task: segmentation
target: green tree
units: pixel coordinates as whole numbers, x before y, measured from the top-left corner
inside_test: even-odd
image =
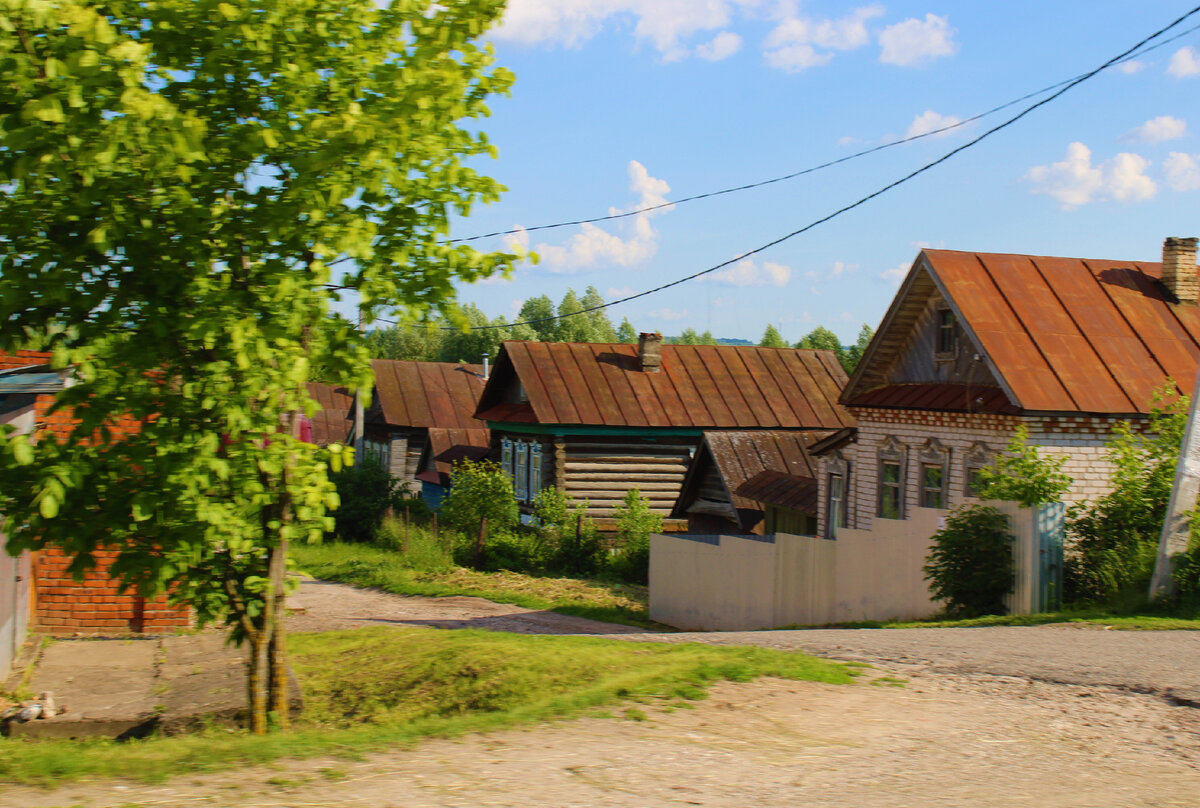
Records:
[[[455,278],[471,281],[510,267],[515,256],[447,243],[450,217],[497,198],[501,187],[467,165],[494,150],[483,134],[461,122],[487,114],[487,96],[506,91],[512,80],[475,41],[503,10],[501,0],[417,2],[241,0],[63,3],[7,3],[0,28],[4,70],[0,140],[0,349],[34,339],[52,348],[56,367],[74,366],[74,383],[57,399],[79,422],[64,440],[0,436],[0,501],[12,552],[54,545],[71,554],[73,571],[82,572],[101,548],[116,550],[112,573],[147,595],[166,590],[193,605],[200,623],[222,622],[251,646],[248,685],[253,731],[266,732],[269,708],[286,724],[285,564],[288,542],[320,540],[336,497],[326,473],[341,466],[341,450],[319,451],[296,438],[296,414],[314,408],[303,387],[313,361],[325,363],[351,389],[370,385],[367,352],[356,329],[322,329],[331,304],[331,266],[337,263],[340,284],[355,291],[364,322],[402,306],[415,318],[452,298]]]
[[[583,307],[578,297],[573,289],[568,289],[559,304],[556,313],[560,318],[555,323],[554,340],[561,342],[591,342],[591,333],[590,324],[586,316],[577,314]]]
[[[481,520],[486,518],[488,532],[509,529],[518,523],[519,513],[510,477],[495,462],[465,460],[454,464],[450,473],[451,483],[450,490],[442,504],[441,513],[446,524],[452,528],[474,536],[479,529]]]
[[[923,569],[934,598],[946,601],[946,611],[950,617],[968,618],[986,615],[1001,615],[1008,612],[1003,598],[1013,589],[1015,574],[1012,548],[1014,540],[1010,532],[1007,516],[991,506],[973,505],[960,508],[947,516],[946,525],[933,536],[931,550]]]
[[[782,348],[789,347],[788,344],[782,337],[774,325],[768,324],[761,339],[759,344],[761,347]]]
[[[617,341],[616,332],[607,314],[605,309],[598,309],[580,316],[588,322],[588,341],[593,342],[609,343]],[[598,306],[603,306],[605,302],[597,289],[593,286],[588,286],[580,302],[583,309],[592,309]]]
[[[874,331],[869,325],[864,323],[858,334],[855,344],[845,348],[842,358],[842,364],[848,374],[853,373],[864,354],[866,349],[874,335]]]
[[[697,344],[704,345],[715,345],[719,344],[717,339],[713,335],[710,330],[706,330],[705,332],[701,333],[697,339]],[[786,347],[786,343],[785,345],[781,347]]]
[[[377,328],[367,333],[365,339],[367,349],[372,358],[420,361],[436,361],[440,359],[442,351],[443,334],[441,321],[435,320],[424,323],[402,324],[385,328]]]
[[[980,498],[1017,502],[1027,508],[1060,501],[1063,494],[1070,488],[1073,479],[1061,470],[1067,459],[1063,456],[1042,456],[1036,447],[1028,445],[1028,428],[1021,423],[1008,443],[1004,454],[998,455],[992,466],[980,470],[978,490]]]
[[[650,555],[650,536],[662,531],[663,517],[652,510],[648,501],[636,488],[628,490],[623,500],[615,509],[618,545],[618,552],[613,564],[615,571],[626,580],[637,583],[648,583]]]
[[[636,344],[638,339],[638,332],[627,318],[623,318],[621,323],[616,332],[616,341],[628,344]]]
[[[555,341],[557,333],[557,321],[549,318],[555,317],[556,313],[552,300],[546,294],[526,299],[517,317],[518,322],[531,322],[530,328],[535,332],[537,341]]]
[[[818,326],[796,343],[795,348],[828,350],[833,352],[844,368],[847,364],[846,350],[841,344],[839,338],[830,330],[822,326]]]
[[[668,344],[689,345],[694,345],[701,344],[700,339],[694,328],[689,327],[684,329],[679,336],[667,340]]]

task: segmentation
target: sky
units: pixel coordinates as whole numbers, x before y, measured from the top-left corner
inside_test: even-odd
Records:
[[[906,136],[951,124],[1091,70],[1190,10],[1195,0],[988,2],[973,0],[848,4],[794,0],[510,0],[502,24],[490,33],[498,63],[517,75],[511,95],[492,102],[492,116],[481,123],[500,156],[476,165],[509,188],[500,201],[455,222],[452,237],[596,217],[789,174]],[[1200,235],[1200,30],[1100,74],[930,171],[825,224],[747,258],[736,259],[894,181],[999,124],[1035,99],[941,134],[887,149],[787,181],[616,220],[476,241],[480,249],[505,249],[513,240],[540,255],[540,264],[522,263],[511,278],[458,286],[460,299],[511,319],[524,298],[595,286],[609,301],[733,260],[725,270],[608,310],[614,324],[626,316],[639,331],[711,330],[716,336],[758,340],[769,323],[793,342],[821,324],[851,343],[864,323],[877,326],[920,248],[1158,261],[1164,237]],[[1199,14],[1177,30],[1200,24]]]

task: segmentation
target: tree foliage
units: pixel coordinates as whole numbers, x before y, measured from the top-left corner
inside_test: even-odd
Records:
[[[759,343],[760,347],[783,348],[789,347],[787,342],[783,339],[779,332],[774,325],[768,324]]]
[[[649,582],[650,538],[652,534],[661,532],[663,523],[662,516],[651,510],[648,500],[635,488],[628,490],[621,504],[617,506],[615,515],[618,544],[617,555],[613,562],[614,569],[623,579],[644,584]]]
[[[828,350],[832,351],[848,374],[854,372],[874,334],[873,330],[868,324],[863,324],[854,345],[843,345],[835,333],[823,326],[818,326],[796,343],[795,348]]]
[[[44,434],[35,446],[6,432],[0,440],[0,498],[12,552],[55,544],[73,556],[73,570],[85,570],[101,547],[118,551],[112,572],[147,595],[169,588],[192,603],[201,622],[226,623],[252,644],[250,691],[253,727],[265,730],[268,689],[281,721],[286,721],[282,616],[287,543],[320,539],[337,499],[326,472],[341,465],[340,447],[322,452],[297,440],[295,414],[312,409],[303,385],[316,363],[352,389],[370,383],[366,352],[354,328],[344,321],[328,326],[332,281],[356,291],[364,321],[402,305],[418,317],[452,297],[454,279],[473,280],[508,268],[516,256],[447,243],[449,216],[497,198],[501,187],[469,166],[468,159],[493,153],[486,136],[460,122],[487,114],[486,97],[507,90],[512,80],[475,41],[501,13],[501,0],[413,2],[250,0],[160,0],[154,3],[66,1],[6,4],[0,36],[5,82],[0,94],[0,243],[0,348],[34,341],[52,350],[56,367],[74,366],[73,381],[55,405],[72,412],[78,423],[63,441]]]
[[[1012,547],[1014,540],[1009,531],[1008,517],[993,507],[971,504],[947,515],[946,526],[933,535],[931,551],[923,568],[934,598],[946,601],[946,610],[949,616],[959,618],[1006,614],[1004,598],[1013,588],[1015,577]]]
[[[981,469],[978,489],[980,498],[1017,502],[1028,508],[1059,501],[1072,483],[1072,478],[1061,470],[1066,461],[1066,456],[1042,456],[1036,447],[1028,444],[1028,428],[1021,423],[1007,444],[1005,453],[998,455],[992,466]]]
[[[482,520],[486,519],[488,532],[510,529],[517,524],[519,515],[510,477],[493,461],[479,461],[463,460],[454,464],[450,473],[451,482],[450,489],[441,507],[441,513],[446,525],[474,537],[478,531]]]

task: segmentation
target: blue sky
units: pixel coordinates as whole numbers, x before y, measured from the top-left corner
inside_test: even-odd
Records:
[[[918,2],[847,4],[790,0],[510,0],[504,24],[491,34],[498,62],[518,76],[511,96],[493,102],[493,115],[482,124],[501,154],[481,167],[509,188],[501,201],[455,223],[454,237],[583,218],[779,176],[973,114],[1092,69],[1192,8],[1192,1]],[[1108,71],[946,163],[850,213],[721,272],[609,310],[614,323],[626,316],[640,330],[710,330],[718,336],[757,339],[770,322],[793,342],[820,323],[850,342],[863,322],[876,326],[920,247],[1156,261],[1164,237],[1200,235],[1200,31]],[[865,195],[976,136],[1022,107],[1016,107],[947,133],[890,149],[790,181],[612,222],[518,235],[543,260],[504,279],[460,286],[460,298],[510,318],[525,297],[595,286],[609,299],[652,287],[746,253]],[[504,246],[497,240],[476,242],[484,250]]]

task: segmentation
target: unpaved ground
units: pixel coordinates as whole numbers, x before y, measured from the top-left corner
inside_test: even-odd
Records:
[[[317,806],[615,806],[634,808],[692,805],[732,808],[760,806],[831,808],[924,808],[928,806],[1106,808],[1200,805],[1200,710],[1170,697],[1175,684],[1195,675],[1197,636],[1186,632],[1140,633],[1066,628],[990,629],[830,632],[759,632],[703,635],[704,641],[761,642],[877,661],[856,685],[838,686],[765,680],[748,684],[720,684],[694,709],[644,708],[649,720],[590,718],[451,741],[435,741],[353,762],[328,757],[241,772],[185,776],[163,786],[82,784],[52,791],[5,788],[0,803],[6,806]],[[453,601],[402,598],[339,589],[318,590],[337,601],[345,616],[300,615],[293,627],[301,630],[304,619],[411,623],[514,620],[528,630],[534,618]],[[359,595],[385,598],[374,618]],[[1147,694],[1130,684],[1143,680],[1154,685]],[[1113,687],[1085,677],[1112,678]],[[654,639],[692,639],[668,634]]]

